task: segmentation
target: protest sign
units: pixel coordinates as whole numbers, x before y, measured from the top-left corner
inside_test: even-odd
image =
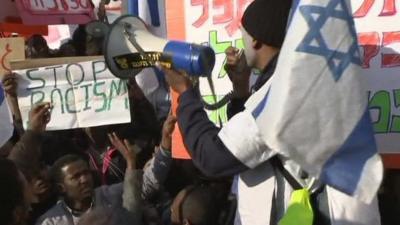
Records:
[[[78,26],[75,24],[67,24],[63,25],[49,25],[48,28],[48,35],[44,36],[47,42],[49,47],[53,49],[57,49],[59,46],[65,42],[70,39],[73,33]],[[121,14],[121,2],[120,0],[114,1],[115,0],[109,2],[109,4],[105,6],[106,10],[106,13],[109,23],[111,23],[117,18],[122,15]],[[94,11],[97,13],[99,4],[101,0],[92,0],[92,2],[95,7]]]
[[[16,5],[14,0],[1,0],[0,15],[0,32],[2,37],[9,37],[13,33],[17,33],[21,35],[25,35],[27,36],[35,34],[40,34],[47,35],[47,26],[32,26],[23,24],[20,15],[19,11]]]
[[[178,0],[174,1],[166,1],[167,34],[168,39],[179,40],[201,44],[206,44],[212,47],[216,55],[216,62],[212,76],[215,88],[215,92],[217,101],[232,90],[232,86],[224,67],[226,59],[224,51],[231,45],[240,49],[243,48],[243,42],[241,38],[240,27],[240,21],[245,9],[253,0],[221,0],[217,1],[207,0]],[[176,158],[190,158],[184,147],[183,141],[178,141],[181,136],[179,129],[175,129],[173,136],[173,144],[179,152],[175,152],[173,147],[173,155],[180,156]],[[215,103],[215,101],[206,78],[200,78],[200,90],[204,101],[210,104]],[[207,111],[209,117],[214,123],[219,124],[227,121],[226,110],[226,105],[214,111]]]
[[[74,62],[75,58],[58,58],[58,63],[63,62],[68,64],[60,64],[41,67],[16,70],[14,71],[19,74],[18,101],[21,111],[24,126],[26,126],[29,112],[33,105],[42,102],[51,102],[53,106],[51,113],[51,120],[47,127],[50,130],[59,130],[83,127],[87,127],[130,122],[130,117],[129,102],[127,88],[125,81],[118,79],[107,69],[103,58],[89,61],[79,62]],[[30,65],[37,60],[30,60]]]
[[[166,7],[168,39],[184,40],[190,42],[201,44],[206,44],[214,49],[216,56],[216,63],[212,75],[216,93],[217,100],[221,99],[225,94],[229,93],[232,89],[231,83],[224,68],[225,61],[226,61],[225,53],[226,48],[232,46],[240,49],[243,48],[243,42],[241,38],[240,25],[241,18],[245,9],[253,0],[223,0],[219,1],[203,0],[193,0],[187,1],[180,0],[176,1],[166,1]],[[200,78],[200,90],[203,96],[203,100],[209,103],[214,103],[214,99],[206,78]],[[211,120],[218,124],[220,119],[226,123],[226,106],[214,111],[208,111]]]
[[[65,0],[61,1],[55,0],[15,0],[16,5],[23,20],[24,24],[33,25],[56,24],[84,24],[90,21],[96,19],[93,11],[93,6],[90,0]]]
[[[399,75],[400,71],[400,27],[398,22],[400,18],[398,11],[399,5],[395,5],[395,0],[376,1],[366,0],[352,0],[353,4],[354,17],[358,34],[360,48],[363,56],[363,62],[364,74],[368,78],[369,86],[369,103],[374,123],[374,128],[379,149],[383,153],[400,153],[400,112],[399,108],[400,102],[400,79]]]
[[[0,22],[4,22],[5,21],[9,18],[12,18],[19,17],[18,10],[13,0],[3,0],[2,3],[2,7],[0,7]]]
[[[22,38],[0,38],[0,61],[1,59],[0,68],[0,77],[1,79],[2,75],[6,73],[11,71],[10,65],[10,61],[15,60],[22,60],[25,58],[24,39]]]

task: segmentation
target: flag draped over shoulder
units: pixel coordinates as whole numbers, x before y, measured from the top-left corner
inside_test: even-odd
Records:
[[[260,135],[267,147],[274,152],[288,157],[296,162],[312,175],[318,177],[325,183],[347,194],[352,195],[369,202],[375,195],[382,179],[383,167],[378,154],[368,107],[368,101],[365,78],[363,77],[354,23],[351,13],[351,1],[341,0],[299,0],[294,5],[285,41],[281,50],[276,70],[271,81],[252,96],[246,104],[246,110],[250,112],[258,127]]]
[[[4,91],[1,84],[0,85],[0,147],[6,142],[7,142],[12,135],[13,131],[13,126],[12,119],[5,96]]]

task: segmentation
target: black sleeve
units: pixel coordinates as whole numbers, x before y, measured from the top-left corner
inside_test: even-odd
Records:
[[[247,98],[234,98],[228,103],[227,108],[227,115],[228,119],[232,118],[235,115],[240,112],[244,111],[245,107],[245,103],[247,100]]]
[[[231,176],[249,169],[231,154],[218,136],[219,130],[208,118],[207,114],[204,110],[198,94],[194,89],[190,89],[179,96],[179,103],[177,111],[178,124],[182,134],[184,142],[192,158],[195,165],[207,176]]]

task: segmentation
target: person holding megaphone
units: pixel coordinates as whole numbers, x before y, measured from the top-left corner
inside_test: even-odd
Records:
[[[359,224],[380,224],[379,212],[377,208],[376,201],[369,205],[364,204],[349,196],[342,194],[335,207],[331,205],[327,194],[326,187],[302,170],[299,165],[289,158],[268,155],[266,145],[260,136],[257,126],[268,126],[268,124],[257,124],[239,113],[226,123],[222,130],[209,120],[198,92],[192,85],[190,80],[185,72],[160,66],[164,72],[168,83],[173,90],[179,94],[177,113],[177,121],[183,137],[184,142],[196,166],[205,174],[209,176],[226,176],[239,175],[237,187],[238,193],[238,206],[235,224],[251,225],[260,224],[278,224],[284,216],[290,200],[290,196],[293,191],[308,187],[311,193],[310,201],[312,208],[310,213],[314,215],[309,224],[327,225],[332,224],[352,224],[348,214],[344,216],[343,212],[351,212],[352,220],[358,212],[363,212]],[[245,109],[244,104],[251,93],[260,89],[270,78],[274,72],[280,49],[283,43],[292,2],[288,0],[277,1],[255,0],[248,7],[244,13],[242,20],[242,32],[245,48],[243,57],[237,49],[230,48],[226,51],[228,62],[227,70],[233,83],[234,91],[233,97],[228,106],[228,115],[231,117]],[[254,69],[258,69],[261,73],[251,91],[249,87],[250,70],[245,65]]]

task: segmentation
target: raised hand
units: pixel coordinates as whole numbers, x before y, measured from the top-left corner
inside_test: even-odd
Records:
[[[43,103],[38,104],[33,107],[29,114],[28,129],[29,130],[35,131],[37,132],[41,132],[45,131],[47,123],[50,121],[51,111],[50,113],[51,105],[51,104],[47,102],[43,102]]]
[[[177,119],[171,112],[164,123],[162,133],[161,147],[165,150],[171,150],[172,140],[172,133],[175,127],[175,126]]]
[[[17,78],[15,73],[7,73],[6,75],[5,73],[1,81],[4,88],[6,94],[12,97],[17,97],[17,89],[18,85]]]
[[[225,69],[227,72],[229,77],[232,82],[234,90],[234,94],[238,97],[247,97],[250,95],[249,88],[249,83],[251,72],[251,68],[247,65],[245,57],[242,51],[236,48],[232,47],[228,47],[225,52],[227,57],[227,61],[225,65]]]
[[[184,92],[189,89],[192,85],[192,83],[190,79],[186,73],[172,69],[169,69],[161,65],[157,65],[158,68],[162,70],[165,74],[165,77],[167,82],[171,88],[171,89],[180,94]]]
[[[136,153],[134,149],[133,145],[130,144],[128,140],[124,139],[125,140],[121,140],[114,132],[112,134],[108,134],[109,139],[112,144],[122,155],[126,161],[127,163],[127,169],[131,169],[131,170],[135,169],[136,165]]]

